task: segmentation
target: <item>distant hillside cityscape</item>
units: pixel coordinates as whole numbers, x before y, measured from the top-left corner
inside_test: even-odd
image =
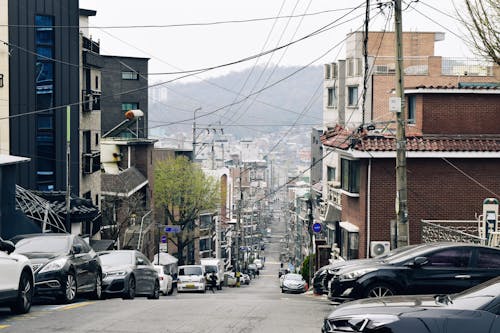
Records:
[[[192,135],[193,118],[196,110],[196,123],[198,128],[215,127],[237,139],[252,139],[270,133],[288,132],[292,126],[296,135],[298,131],[310,133],[312,127],[321,125],[322,113],[322,98],[323,70],[322,66],[302,67],[278,67],[271,69],[257,67],[198,82],[158,85],[149,89],[149,125],[150,135],[154,137],[176,137],[182,134],[188,138]],[[309,136],[302,136],[306,141]]]

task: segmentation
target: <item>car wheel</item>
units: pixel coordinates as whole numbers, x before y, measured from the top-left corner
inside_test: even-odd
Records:
[[[284,293],[285,292],[283,288],[281,288],[281,292]]]
[[[91,293],[91,299],[98,300],[102,299],[103,298],[102,289],[102,275],[99,273],[97,273],[96,276],[95,286],[95,290]]]
[[[63,294],[59,299],[64,303],[71,303],[75,300],[77,293],[77,283],[74,272],[69,272],[66,277],[64,284]]]
[[[388,296],[392,296],[396,294],[396,292],[395,288],[385,283],[374,283],[367,288],[365,292],[365,298],[376,298]]]
[[[160,289],[159,283],[160,282],[156,281],[155,282],[152,294],[148,296],[148,299],[159,299]]]
[[[19,287],[17,297],[13,304],[11,306],[11,311],[15,314],[23,314],[29,312],[32,302],[33,294],[34,290],[32,280],[29,273],[28,274],[25,270],[21,275],[19,283]]]
[[[171,288],[168,292],[168,295],[172,295],[174,291],[174,286],[173,284]]]
[[[128,284],[127,289],[124,294],[123,299],[132,299],[135,297],[136,289],[136,283],[135,279],[133,275],[131,275],[128,280]]]

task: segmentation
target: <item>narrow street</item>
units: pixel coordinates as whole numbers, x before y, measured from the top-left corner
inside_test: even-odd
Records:
[[[6,308],[0,308],[0,332],[117,332],[174,332],[178,333],[203,332],[320,332],[323,318],[332,308],[324,298],[303,294],[281,294],[278,280],[280,240],[284,231],[283,225],[271,225],[272,233],[265,251],[266,260],[265,265],[258,278],[252,280],[250,285],[237,288],[226,288],[213,294],[209,290],[206,294],[196,293],[186,293],[163,296],[158,300],[151,300],[141,297],[133,300],[111,299],[100,301],[83,300],[71,305],[41,304],[35,305],[29,314],[18,316],[11,316]]]

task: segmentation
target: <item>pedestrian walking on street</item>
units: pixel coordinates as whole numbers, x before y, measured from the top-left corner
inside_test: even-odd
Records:
[[[214,293],[217,286],[217,277],[215,273],[216,272],[212,272],[209,276],[209,282],[210,290]]]

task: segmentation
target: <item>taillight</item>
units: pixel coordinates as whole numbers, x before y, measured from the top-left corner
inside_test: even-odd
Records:
[[[161,277],[160,276],[160,280],[163,280],[165,278]]]

